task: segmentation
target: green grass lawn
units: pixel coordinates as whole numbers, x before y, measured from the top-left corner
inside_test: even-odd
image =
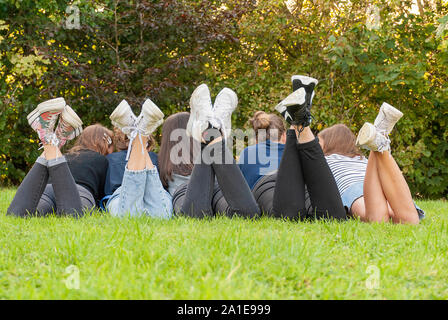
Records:
[[[0,299],[423,299],[448,299],[448,203],[443,201],[422,201],[417,203],[427,212],[427,218],[418,226],[364,224],[357,221],[335,222],[297,223],[269,219],[251,220],[218,218],[205,221],[180,218],[164,221],[147,218],[125,219],[114,218],[101,214],[76,220],[69,218],[41,218],[23,219],[4,216],[14,194],[14,190],[0,190]]]

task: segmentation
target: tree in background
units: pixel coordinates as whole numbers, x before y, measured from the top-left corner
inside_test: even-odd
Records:
[[[50,98],[61,96],[78,112],[86,124],[101,122],[109,126],[108,116],[124,97],[135,107],[139,107],[148,96],[159,105],[166,115],[187,109],[189,98],[194,87],[206,79],[203,71],[209,50],[221,50],[222,54],[238,42],[236,21],[251,7],[249,2],[242,1],[242,6],[227,10],[221,10],[219,1],[121,1],[117,0],[68,2],[55,0],[33,1],[0,0],[0,93],[2,114],[0,118],[0,129],[4,134],[0,137],[1,177],[2,184],[18,183],[37,157],[35,136],[27,124],[25,115],[33,109],[37,103]]]
[[[447,3],[420,1],[421,8],[415,12],[412,1],[286,1],[258,0],[257,9],[239,19],[241,47],[224,58],[217,60],[208,68],[209,77],[215,79],[218,87],[226,85],[237,88],[240,99],[240,108],[235,120],[242,125],[256,109],[270,110],[291,91],[289,79],[292,74],[308,74],[320,80],[313,104],[315,120],[311,126],[316,131],[339,122],[345,123],[356,132],[366,120],[373,121],[383,101],[387,101],[404,112],[405,116],[398,124],[392,139],[394,154],[412,187],[413,192],[421,195],[435,197],[446,196],[448,189],[448,156],[447,127],[448,101],[447,82],[448,78],[447,59]]]
[[[108,115],[123,97],[137,108],[147,96],[154,100],[166,114],[187,110],[189,97],[195,86],[206,80],[216,92],[225,86],[236,89],[241,103],[233,119],[235,126],[242,127],[256,109],[269,110],[290,91],[289,77],[293,74],[308,74],[320,80],[315,100],[313,129],[318,130],[338,122],[344,122],[356,131],[366,119],[372,121],[382,102],[387,101],[403,111],[406,115],[398,124],[393,139],[394,153],[415,193],[432,197],[445,196],[448,190],[448,154],[447,131],[448,95],[446,83],[448,76],[448,5],[446,1],[415,1],[380,0],[370,1],[279,0],[213,1],[209,0],[159,1],[89,0],[72,2],[52,0],[0,0],[0,171],[2,184],[19,182],[38,154],[34,136],[26,122],[25,116],[37,103],[49,98],[63,96],[79,113],[86,124],[101,122],[109,126]]]

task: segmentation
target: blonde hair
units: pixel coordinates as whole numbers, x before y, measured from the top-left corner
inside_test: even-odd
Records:
[[[86,127],[76,141],[74,146],[69,150],[69,153],[76,153],[80,151],[85,149],[94,151],[99,153],[103,155],[107,155],[110,144],[113,142],[113,135],[112,131],[105,127],[99,124],[94,124]]]
[[[271,139],[270,134],[271,130],[278,130],[278,138],[280,138],[286,130],[284,123],[282,118],[274,114],[269,114],[263,111],[257,111],[249,121],[255,132],[257,143],[259,140],[259,130],[266,130],[266,139]]]

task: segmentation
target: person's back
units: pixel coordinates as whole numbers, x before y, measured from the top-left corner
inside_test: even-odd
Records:
[[[69,153],[65,155],[71,172],[74,179],[77,184],[82,186],[91,192],[95,199],[96,203],[104,196],[104,186],[106,174],[108,170],[108,162],[105,156],[92,150],[87,149],[83,149],[74,153]]]
[[[94,209],[104,190],[104,183],[108,162],[104,156],[112,152],[112,132],[99,124],[92,125],[82,130],[82,121],[73,109],[60,97],[40,103],[27,117],[30,125],[38,134],[44,148],[44,152],[37,160],[20,185],[10,205],[7,210],[7,214],[24,217],[32,215],[45,216],[51,214],[79,217],[90,210]],[[61,148],[70,140],[78,137],[75,144],[64,156],[61,152]]]
[[[239,167],[248,184],[251,189],[261,177],[275,172],[279,167],[284,148],[284,144],[278,142],[274,142],[270,140],[266,140],[255,145],[250,146],[244,149],[240,155],[238,162]]]
[[[349,128],[342,124],[337,124],[320,132],[318,136],[328,165],[335,179],[341,197],[346,191],[359,184],[363,184],[366,172],[368,159],[364,157],[360,151],[355,145],[355,137]]]
[[[117,189],[121,186],[127,162],[126,160],[127,150],[121,150],[123,151],[118,151],[110,154],[106,157],[109,164],[109,168],[107,172],[106,182],[104,187],[105,195],[111,195]],[[149,155],[154,166],[158,168],[158,157],[156,153],[149,151]]]
[[[358,142],[355,136],[348,127],[342,124],[338,124],[319,132],[319,139],[327,162],[336,182],[344,207],[351,216],[358,217],[363,221],[370,222],[385,222],[389,221],[407,223],[418,223],[418,219],[424,218],[424,213],[412,200],[409,188],[397,164],[388,150],[383,156],[382,151],[372,150],[368,159],[363,156],[357,146]],[[379,132],[374,143],[380,143],[382,138],[387,146],[390,142],[385,136],[381,137]],[[392,184],[397,184],[397,188],[390,188]],[[392,127],[398,120],[397,118],[393,123]]]

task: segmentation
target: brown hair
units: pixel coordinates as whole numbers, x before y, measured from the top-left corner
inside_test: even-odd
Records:
[[[266,139],[270,139],[270,130],[278,130],[278,138],[280,138],[286,130],[284,123],[282,118],[277,115],[273,114],[269,114],[263,111],[257,111],[254,115],[249,121],[255,132],[257,143],[259,140],[259,130],[266,130]]]
[[[76,141],[74,146],[69,150],[69,153],[76,153],[80,151],[85,149],[94,151],[99,153],[103,155],[108,155],[109,141],[113,141],[113,132],[105,127],[99,124],[94,124],[86,127]]]
[[[362,154],[355,144],[356,138],[352,131],[344,124],[337,124],[321,131],[317,136],[323,140],[323,151],[325,155],[338,154],[352,158],[357,156],[362,157]]]
[[[158,159],[161,182],[166,189],[168,186],[168,182],[173,180],[172,175],[173,173],[185,176],[190,175],[193,169],[193,139],[186,136],[186,129],[190,114],[187,112],[181,112],[169,116],[164,122],[162,129],[162,139]],[[191,154],[181,154],[182,159],[180,164],[173,164],[170,157],[172,148],[179,143],[185,144],[183,150],[189,148]],[[175,141],[171,141],[171,133],[176,129],[182,129],[180,140]]]
[[[113,139],[115,148],[118,152],[119,151],[127,150],[129,145],[129,138],[118,128],[114,127],[113,132],[114,139]],[[148,138],[148,142],[147,151],[151,151],[155,145],[155,140],[154,138],[151,134]]]

